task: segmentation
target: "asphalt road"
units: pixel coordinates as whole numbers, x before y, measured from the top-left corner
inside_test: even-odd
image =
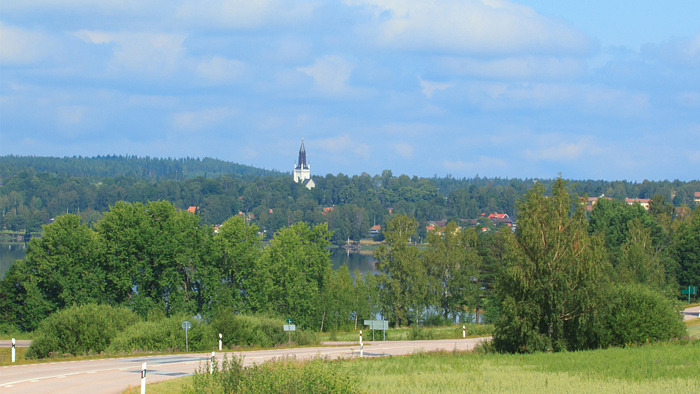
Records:
[[[190,375],[198,368],[202,368],[210,357],[211,353],[188,354],[91,360],[16,365],[0,367],[0,393],[120,393],[129,386],[140,386],[141,364],[147,362],[147,382],[150,383]],[[451,340],[364,342],[364,357],[374,357],[409,354],[420,351],[451,350],[470,350],[485,338],[480,338]],[[244,365],[248,365],[286,357],[293,357],[297,359],[310,359],[315,357],[344,358],[360,357],[360,348],[358,343],[350,345],[336,345],[308,348],[278,349],[240,352],[232,353],[243,356]],[[221,362],[224,352],[216,352],[216,358]]]

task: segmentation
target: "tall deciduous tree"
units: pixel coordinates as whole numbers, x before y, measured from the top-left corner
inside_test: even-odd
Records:
[[[327,248],[330,244],[330,234],[325,223],[317,225],[312,227],[302,221],[289,227],[283,228],[276,233],[264,253],[265,264],[267,265],[272,285],[268,300],[272,311],[285,317],[290,317],[301,326],[311,328],[316,328],[320,326],[323,315],[320,298],[325,285],[325,281],[331,269],[330,255]]]
[[[386,243],[381,245],[375,252],[374,256],[378,261],[377,268],[381,273],[379,278],[380,294],[384,308],[383,314],[390,317],[398,328],[403,323],[411,324],[419,319],[425,307],[425,300],[427,293],[427,273],[419,254],[417,246],[408,244],[415,231],[418,223],[414,219],[404,215],[398,215],[388,223],[384,232]]]
[[[575,204],[566,189],[566,182],[558,178],[553,187],[552,196],[545,196],[544,186],[536,185],[528,191],[519,208],[518,233],[506,241],[505,267],[497,284],[497,289],[502,302],[501,316],[497,322],[494,335],[494,344],[500,351],[519,352],[529,352],[541,350],[561,350],[586,348],[590,339],[590,327],[597,301],[597,287],[602,276],[603,255],[599,240],[588,235],[585,213],[581,204]]]
[[[429,296],[439,307],[445,319],[455,317],[466,308],[473,308],[477,306],[479,286],[477,280],[477,275],[481,259],[474,247],[476,243],[476,233],[472,231],[464,231],[458,228],[456,222],[450,221],[442,231],[432,231],[428,233],[429,248],[424,255],[424,259],[429,283]]]
[[[98,258],[101,247],[97,234],[86,226],[80,223],[81,219],[78,215],[66,214],[58,217],[53,223],[43,226],[43,237],[33,239],[29,244],[27,255],[27,268],[36,278],[36,284],[45,299],[50,302],[58,309],[75,304],[96,303],[103,301],[104,287],[104,272]]]

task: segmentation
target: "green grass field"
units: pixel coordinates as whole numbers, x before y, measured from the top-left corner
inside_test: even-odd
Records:
[[[370,393],[440,393],[483,392],[566,392],[570,393],[613,392],[675,392],[682,393],[697,392],[700,381],[700,341],[645,345],[637,347],[563,353],[543,353],[524,355],[512,355],[444,352],[395,357],[355,359],[333,364],[340,374],[349,374],[354,377],[360,391]],[[151,385],[147,388],[150,393],[173,393],[185,391],[184,385],[191,383],[191,377]],[[137,387],[126,392],[137,393]]]
[[[418,327],[412,328],[404,327],[396,329],[392,328],[386,332],[386,341],[430,339],[455,339],[462,338],[462,324],[445,327]],[[320,334],[320,339],[322,342],[329,341],[359,341],[359,329],[358,331],[342,332],[328,332]],[[484,324],[466,324],[466,337],[490,336],[493,330],[493,326]],[[372,341],[372,330],[363,327],[363,337],[365,341]],[[375,340],[380,341],[384,338],[383,331],[375,330],[374,335]]]

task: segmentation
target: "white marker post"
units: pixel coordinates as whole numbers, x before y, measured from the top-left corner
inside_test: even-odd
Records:
[[[219,333],[219,351],[223,350],[222,349],[222,333]]]
[[[463,338],[466,338],[466,328],[463,324]]]
[[[11,361],[13,364],[16,360],[16,342],[15,338],[12,338],[11,349]]]
[[[141,394],[145,394],[146,392],[146,373],[147,369],[145,361],[142,365],[141,376]]]
[[[215,359],[215,352],[212,352],[210,363],[209,373],[212,374],[213,374],[214,365]]]
[[[363,354],[363,341],[362,330],[360,330],[359,338],[360,342],[360,355],[362,358]]]

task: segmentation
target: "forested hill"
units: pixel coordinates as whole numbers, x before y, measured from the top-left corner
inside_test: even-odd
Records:
[[[222,175],[241,176],[281,176],[286,175],[278,171],[267,170],[211,158],[159,158],[113,155],[89,157],[76,156],[59,158],[55,157],[21,156],[8,155],[0,157],[0,178],[5,179],[22,170],[31,168],[40,173],[54,174],[63,177],[99,178],[110,177],[129,177],[138,179],[179,180],[201,176],[215,178]]]
[[[518,215],[518,202],[532,186],[539,182],[548,194],[554,180],[540,179],[474,178],[396,176],[388,169],[377,175],[314,175],[315,188],[311,190],[293,182],[291,174],[259,169],[213,159],[160,159],[118,156],[61,158],[6,156],[0,158],[0,229],[15,231],[40,231],[42,226],[63,213],[78,213],[87,224],[95,223],[117,202],[146,203],[150,201],[166,200],[179,210],[197,206],[199,216],[204,224],[219,224],[235,215],[244,215],[259,226],[268,239],[279,229],[300,221],[315,224],[326,222],[333,233],[333,242],[340,243],[368,236],[369,227],[386,224],[392,215],[407,214],[419,222],[419,236],[424,239],[429,221],[454,221],[474,223],[485,214],[505,213],[515,220]],[[695,209],[694,193],[700,191],[700,181],[650,181],[638,182],[591,180],[573,181],[567,183],[568,191],[575,195],[597,197],[604,195],[624,204],[625,198],[655,199],[654,209],[672,214],[675,207],[686,205]]]

